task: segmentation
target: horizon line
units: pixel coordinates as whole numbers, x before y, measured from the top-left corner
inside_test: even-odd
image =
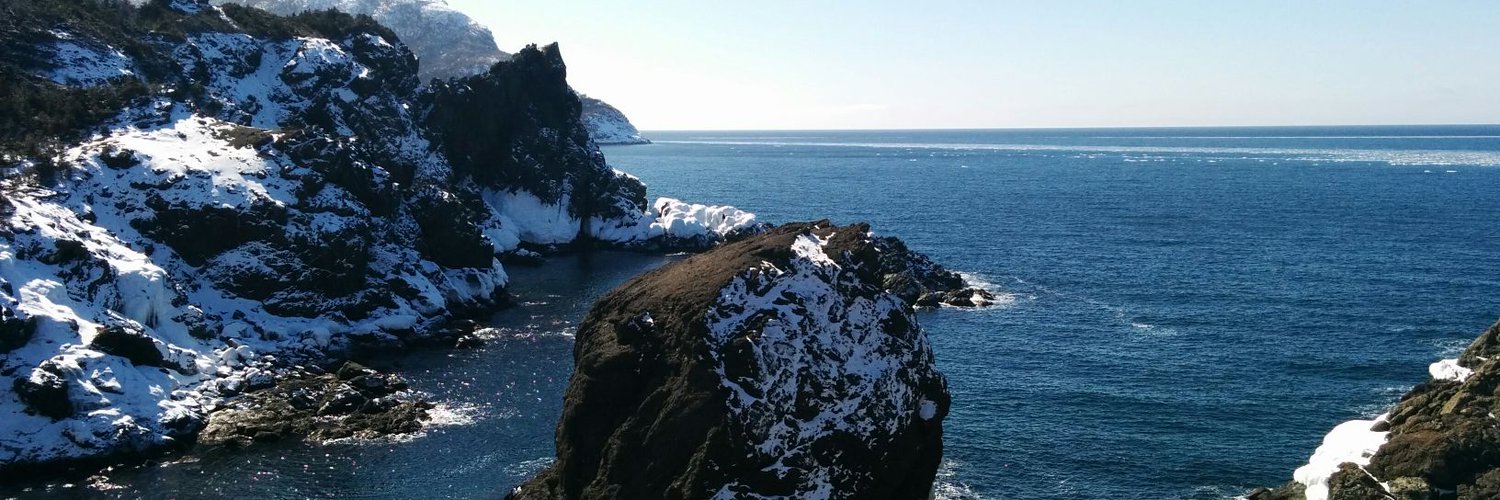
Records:
[[[903,132],[936,131],[1019,131],[1042,130],[1155,130],[1178,129],[1258,129],[1287,128],[1385,128],[1408,127],[1500,127],[1500,122],[1493,123],[1415,123],[1393,124],[1326,124],[1304,125],[1136,125],[1114,126],[1054,126],[1012,127],[929,127],[907,128],[709,128],[693,129],[683,128],[661,129],[639,129],[640,134],[655,133],[696,132],[875,132],[880,131]]]

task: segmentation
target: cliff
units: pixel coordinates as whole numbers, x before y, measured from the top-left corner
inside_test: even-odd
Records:
[[[752,214],[664,199],[649,207],[641,182],[608,166],[577,117],[581,104],[565,82],[566,70],[557,47],[527,47],[487,72],[431,87],[420,86],[417,61],[392,31],[367,18],[326,11],[281,17],[245,7],[188,0],[157,0],[144,5],[88,0],[17,0],[0,5],[0,158],[0,374],[0,436],[0,469],[150,450],[192,441],[214,411],[242,392],[306,376],[299,364],[316,364],[362,349],[390,349],[451,335],[453,318],[503,305],[508,278],[501,260],[564,246],[699,247],[760,228]],[[395,401],[383,388],[352,388],[330,381],[326,398]]]
[[[309,11],[336,10],[350,14],[369,15],[381,24],[390,28],[418,56],[420,80],[461,78],[486,72],[493,64],[510,59],[510,55],[500,50],[491,31],[465,14],[450,7],[443,0],[214,0],[219,4],[234,3],[258,8],[282,15],[290,15]],[[600,144],[637,144],[648,143],[623,114],[612,106],[596,99],[584,97],[580,116],[591,137]]]
[[[927,498],[942,454],[942,422],[950,406],[945,380],[933,365],[932,350],[912,314],[912,303],[886,287],[886,283],[925,283],[939,287],[918,293],[954,293],[933,278],[957,278],[891,239],[874,238],[865,225],[835,226],[826,223],[790,224],[644,274],[613,290],[594,305],[576,336],[575,365],[557,432],[557,461],[511,493],[514,498],[755,498],[768,497]]]
[[[1500,498],[1500,423],[1495,416],[1500,410],[1500,323],[1496,323],[1476,339],[1457,359],[1435,362],[1429,370],[1432,378],[1409,391],[1392,410],[1372,421],[1353,421],[1338,426],[1315,453],[1311,464],[1295,472],[1295,480],[1274,490],[1263,489],[1250,493],[1249,500],[1318,499],[1348,500],[1363,499],[1435,500],[1452,498],[1467,500]]]
[[[651,142],[642,137],[640,133],[624,114],[614,107],[602,101],[586,96],[580,96],[583,106],[582,116],[586,127],[597,143],[604,145],[647,144]]]

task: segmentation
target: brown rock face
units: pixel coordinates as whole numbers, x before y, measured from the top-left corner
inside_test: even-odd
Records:
[[[1458,365],[1473,372],[1461,380],[1431,380],[1417,386],[1405,395],[1392,411],[1384,430],[1389,432],[1388,439],[1363,470],[1348,463],[1330,478],[1329,498],[1336,500],[1373,498],[1420,499],[1454,498],[1465,499],[1500,498],[1500,420],[1494,416],[1500,414],[1500,322],[1496,322],[1477,338],[1458,359]],[[1260,490],[1249,496],[1253,500],[1298,499],[1304,495],[1291,489],[1293,483],[1276,490]]]
[[[801,497],[823,493],[848,498],[927,498],[942,454],[942,422],[950,405],[944,377],[934,368],[930,347],[911,315],[911,305],[881,287],[890,265],[882,265],[882,250],[864,225],[837,227],[822,222],[784,226],[653,271],[622,285],[597,302],[577,332],[575,364],[557,434],[558,461],[510,494],[515,498],[694,498],[778,495]]]

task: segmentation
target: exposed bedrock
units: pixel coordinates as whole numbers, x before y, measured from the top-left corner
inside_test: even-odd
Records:
[[[1495,323],[1471,344],[1459,358],[1435,363],[1430,370],[1434,378],[1415,387],[1384,417],[1373,424],[1369,431],[1385,434],[1385,440],[1372,454],[1341,464],[1326,480],[1326,486],[1293,482],[1274,490],[1260,489],[1248,496],[1252,500],[1272,500],[1318,498],[1339,500],[1394,498],[1399,499],[1500,499],[1500,420],[1494,416],[1500,413],[1500,323]]]
[[[782,226],[642,275],[610,292],[595,304],[577,333],[575,363],[556,437],[557,461],[511,493],[513,498],[745,498],[759,495],[854,498],[927,498],[942,455],[942,421],[950,408],[945,378],[934,366],[932,349],[913,316],[912,296],[903,297],[884,286],[897,274],[925,264],[930,272],[951,274],[886,239],[873,237],[866,225],[834,226],[825,221]],[[960,278],[950,288],[964,287]]]

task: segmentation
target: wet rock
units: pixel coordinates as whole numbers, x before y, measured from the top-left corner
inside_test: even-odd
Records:
[[[1304,500],[1306,497],[1306,489],[1304,485],[1296,482],[1289,482],[1275,489],[1259,488],[1253,491],[1246,496],[1246,500]]]
[[[368,400],[363,394],[347,384],[339,384],[329,391],[324,401],[317,411],[317,415],[321,416],[343,414],[355,411],[363,406]]]
[[[334,374],[311,374],[279,380],[272,387],[250,392],[232,402],[229,408],[213,413],[198,438],[198,444],[206,446],[247,446],[257,442],[296,438],[323,441],[353,437],[370,438],[391,434],[415,432],[420,429],[431,405],[405,392],[406,383],[397,376],[379,373],[355,363],[346,363]],[[349,380],[342,379],[340,375],[349,375]]]

